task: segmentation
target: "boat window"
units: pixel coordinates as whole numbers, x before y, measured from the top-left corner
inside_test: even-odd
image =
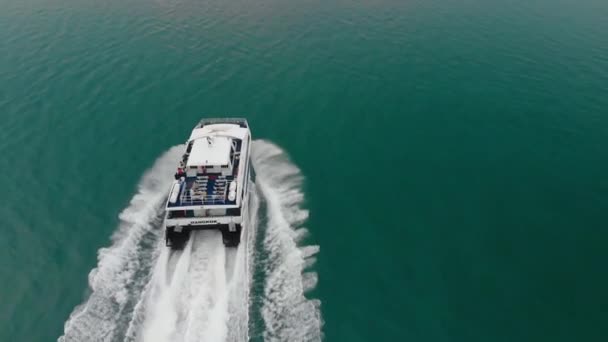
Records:
[[[186,216],[186,215],[185,211],[179,210],[177,211],[169,211],[168,216],[169,219],[176,218],[182,218]]]
[[[241,214],[241,209],[240,207],[238,208],[228,208],[226,211],[227,216],[240,216]]]
[[[189,217],[194,217],[194,211],[192,210],[176,210],[172,211],[169,211],[167,217],[169,219],[178,218],[182,218],[186,217],[191,218]]]

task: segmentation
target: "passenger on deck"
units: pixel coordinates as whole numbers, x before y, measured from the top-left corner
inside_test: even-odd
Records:
[[[186,174],[182,168],[180,166],[177,171],[175,175],[175,179],[178,180],[181,178],[186,176]]]

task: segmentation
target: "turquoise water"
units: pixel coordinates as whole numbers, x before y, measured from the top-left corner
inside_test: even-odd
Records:
[[[256,138],[269,141],[291,158],[269,166],[262,172],[258,232],[255,244],[259,263],[252,281],[249,332],[252,340],[315,339],[321,332],[327,341],[602,341],[608,340],[607,246],[608,190],[608,2],[598,0],[568,1],[287,1],[90,1],[0,0],[0,185],[2,189],[0,241],[0,341],[47,341],[59,338],[74,308],[90,298],[88,273],[99,264],[98,249],[115,245],[112,234],[158,225],[151,208],[145,215],[119,219],[120,212],[139,212],[131,200],[144,189],[143,204],[149,204],[164,188],[155,181],[163,154],[186,139],[194,123],[203,116],[247,116]],[[298,305],[277,301],[282,316],[265,317],[267,266],[275,258],[264,242],[281,212],[268,209],[286,199],[272,196],[284,184],[305,196],[295,205],[308,210],[307,235],[298,245],[320,247],[308,272],[319,277],[297,304],[319,303],[323,325],[319,332],[313,320],[290,321]],[[104,338],[92,337],[101,325],[81,326],[86,340],[123,340],[139,292],[153,272],[155,230],[151,229],[133,257],[133,279],[117,279],[122,273],[108,272],[109,296],[115,296],[113,284],[130,284],[127,304]],[[268,321],[283,323],[307,335],[291,335],[268,328]],[[302,170],[280,178],[293,165]],[[305,276],[289,280],[307,282]]]

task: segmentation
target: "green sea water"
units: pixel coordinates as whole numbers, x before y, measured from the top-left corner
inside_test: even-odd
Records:
[[[0,219],[0,341],[52,341],[64,334],[64,325],[76,307],[89,299],[89,272],[98,266],[98,249],[113,245],[111,238],[120,226],[119,214],[129,207],[143,176],[166,150],[183,142],[200,117],[245,116],[255,137],[279,146],[300,171],[303,183],[294,185],[305,196],[300,205],[310,212],[304,225],[310,234],[298,244],[320,247],[308,272],[319,276],[305,297],[320,301],[321,333],[325,341],[608,341],[608,81],[608,2],[603,0],[559,1],[318,0],[104,0],[0,0]],[[269,333],[263,312],[265,272],[257,272],[251,293],[250,332],[251,340],[305,340]],[[257,244],[262,261],[264,235],[272,220],[261,215]],[[109,335],[85,340],[121,340],[121,336]],[[149,279],[151,268],[138,272],[138,279]],[[130,312],[122,312],[118,320],[127,325]],[[277,309],[288,317],[292,305]],[[263,197],[260,211],[271,207]],[[272,167],[264,175],[273,180]],[[101,329],[95,324],[80,329]]]

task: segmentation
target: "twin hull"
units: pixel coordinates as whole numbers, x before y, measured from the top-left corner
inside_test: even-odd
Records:
[[[225,216],[213,218],[188,218],[166,219],[165,223],[166,229],[166,245],[174,249],[183,249],[190,236],[192,231],[197,230],[217,230],[221,231],[224,245],[227,247],[235,247],[239,245],[241,233],[243,225],[243,217],[248,217],[248,209],[249,205],[248,200],[249,196],[245,194],[245,200],[242,205],[243,209],[240,216]]]

